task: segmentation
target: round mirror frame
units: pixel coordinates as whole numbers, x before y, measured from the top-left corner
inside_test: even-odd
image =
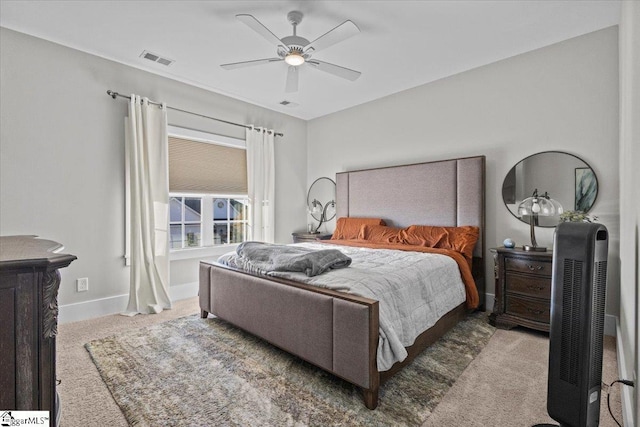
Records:
[[[336,192],[336,185],[335,181],[330,178],[326,177],[320,177],[315,180],[309,188],[307,196],[307,207],[309,212],[313,218],[317,221],[328,221],[334,219],[336,214],[335,211],[331,217],[326,218],[322,219],[322,213],[314,213],[312,204],[313,200],[310,200],[310,196],[315,185],[319,184],[323,180],[327,180],[332,184],[333,192],[332,198],[329,200],[322,200],[318,201],[322,204],[321,211],[325,206],[325,204],[331,201],[335,202]]]
[[[507,185],[507,181],[510,175],[514,173],[515,168],[527,160],[533,157],[544,154],[559,154],[573,157],[584,164],[584,168],[588,168],[592,171],[595,182],[595,196],[593,197],[593,201],[588,208],[584,210],[585,213],[589,212],[593,207],[597,199],[599,188],[598,180],[594,170],[586,161],[576,155],[560,151],[543,151],[545,152],[534,153],[520,160],[511,168],[509,170],[503,181],[502,190],[502,200],[507,210],[516,218],[526,224],[530,224],[528,221],[518,216],[517,213],[512,210],[505,199],[505,188]],[[558,224],[536,224],[536,226],[550,228],[554,227]],[[549,189],[541,188],[537,188],[541,195],[545,193]],[[570,210],[567,206],[563,206],[564,211],[574,210],[575,205],[572,205]],[[575,188],[574,190],[574,198],[575,196]],[[553,194],[549,195],[553,198]]]

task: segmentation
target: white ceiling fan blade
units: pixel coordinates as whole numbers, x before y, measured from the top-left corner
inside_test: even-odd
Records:
[[[299,71],[299,67],[289,66],[288,69],[286,80],[285,92],[290,93],[297,92],[298,90]]]
[[[313,41],[305,47],[304,52],[307,53],[319,51],[357,34],[361,31],[359,29],[352,21],[348,20],[333,29]]]
[[[320,70],[348,80],[353,81],[357,80],[361,74],[361,72],[346,68],[322,61],[313,59],[306,62],[308,64]]]
[[[274,62],[278,62],[284,60],[281,58],[268,58],[264,59],[254,60],[249,61],[245,61],[233,63],[224,64],[220,65],[223,69],[227,70],[231,70],[235,69],[258,65]]]
[[[272,32],[253,16],[248,14],[239,14],[235,17],[244,23],[271,43],[277,46],[283,46],[284,48],[284,43],[276,36]]]

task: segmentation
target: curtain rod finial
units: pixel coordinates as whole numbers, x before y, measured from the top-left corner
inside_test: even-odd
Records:
[[[113,100],[114,98],[115,100],[118,95],[118,93],[116,92],[110,91],[112,90],[107,90],[107,94],[113,98]]]

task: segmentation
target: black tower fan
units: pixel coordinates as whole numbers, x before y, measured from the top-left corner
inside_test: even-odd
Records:
[[[549,415],[564,427],[595,427],[599,425],[603,346],[604,318],[608,248],[608,233],[606,228],[601,224],[565,222],[557,225],[554,243],[549,360],[547,407]]]

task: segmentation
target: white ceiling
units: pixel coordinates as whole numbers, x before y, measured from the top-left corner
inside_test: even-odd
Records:
[[[480,1],[136,1],[27,1],[0,0],[0,25],[125,64],[304,119],[319,117],[464,71],[619,23],[620,5],[619,0],[601,1]],[[293,34],[285,15],[292,10],[299,10],[305,14],[297,35],[313,40],[349,18],[361,29],[359,34],[315,54],[314,58],[360,71],[362,75],[357,81],[351,82],[306,66],[300,70],[300,90],[292,95],[284,92],[287,65],[281,62],[228,71],[220,68],[219,64],[277,56],[275,47],[234,17],[238,14],[251,14],[280,38]],[[169,68],[139,57],[144,49],[176,61]],[[297,103],[295,107],[278,105],[283,99]]]

